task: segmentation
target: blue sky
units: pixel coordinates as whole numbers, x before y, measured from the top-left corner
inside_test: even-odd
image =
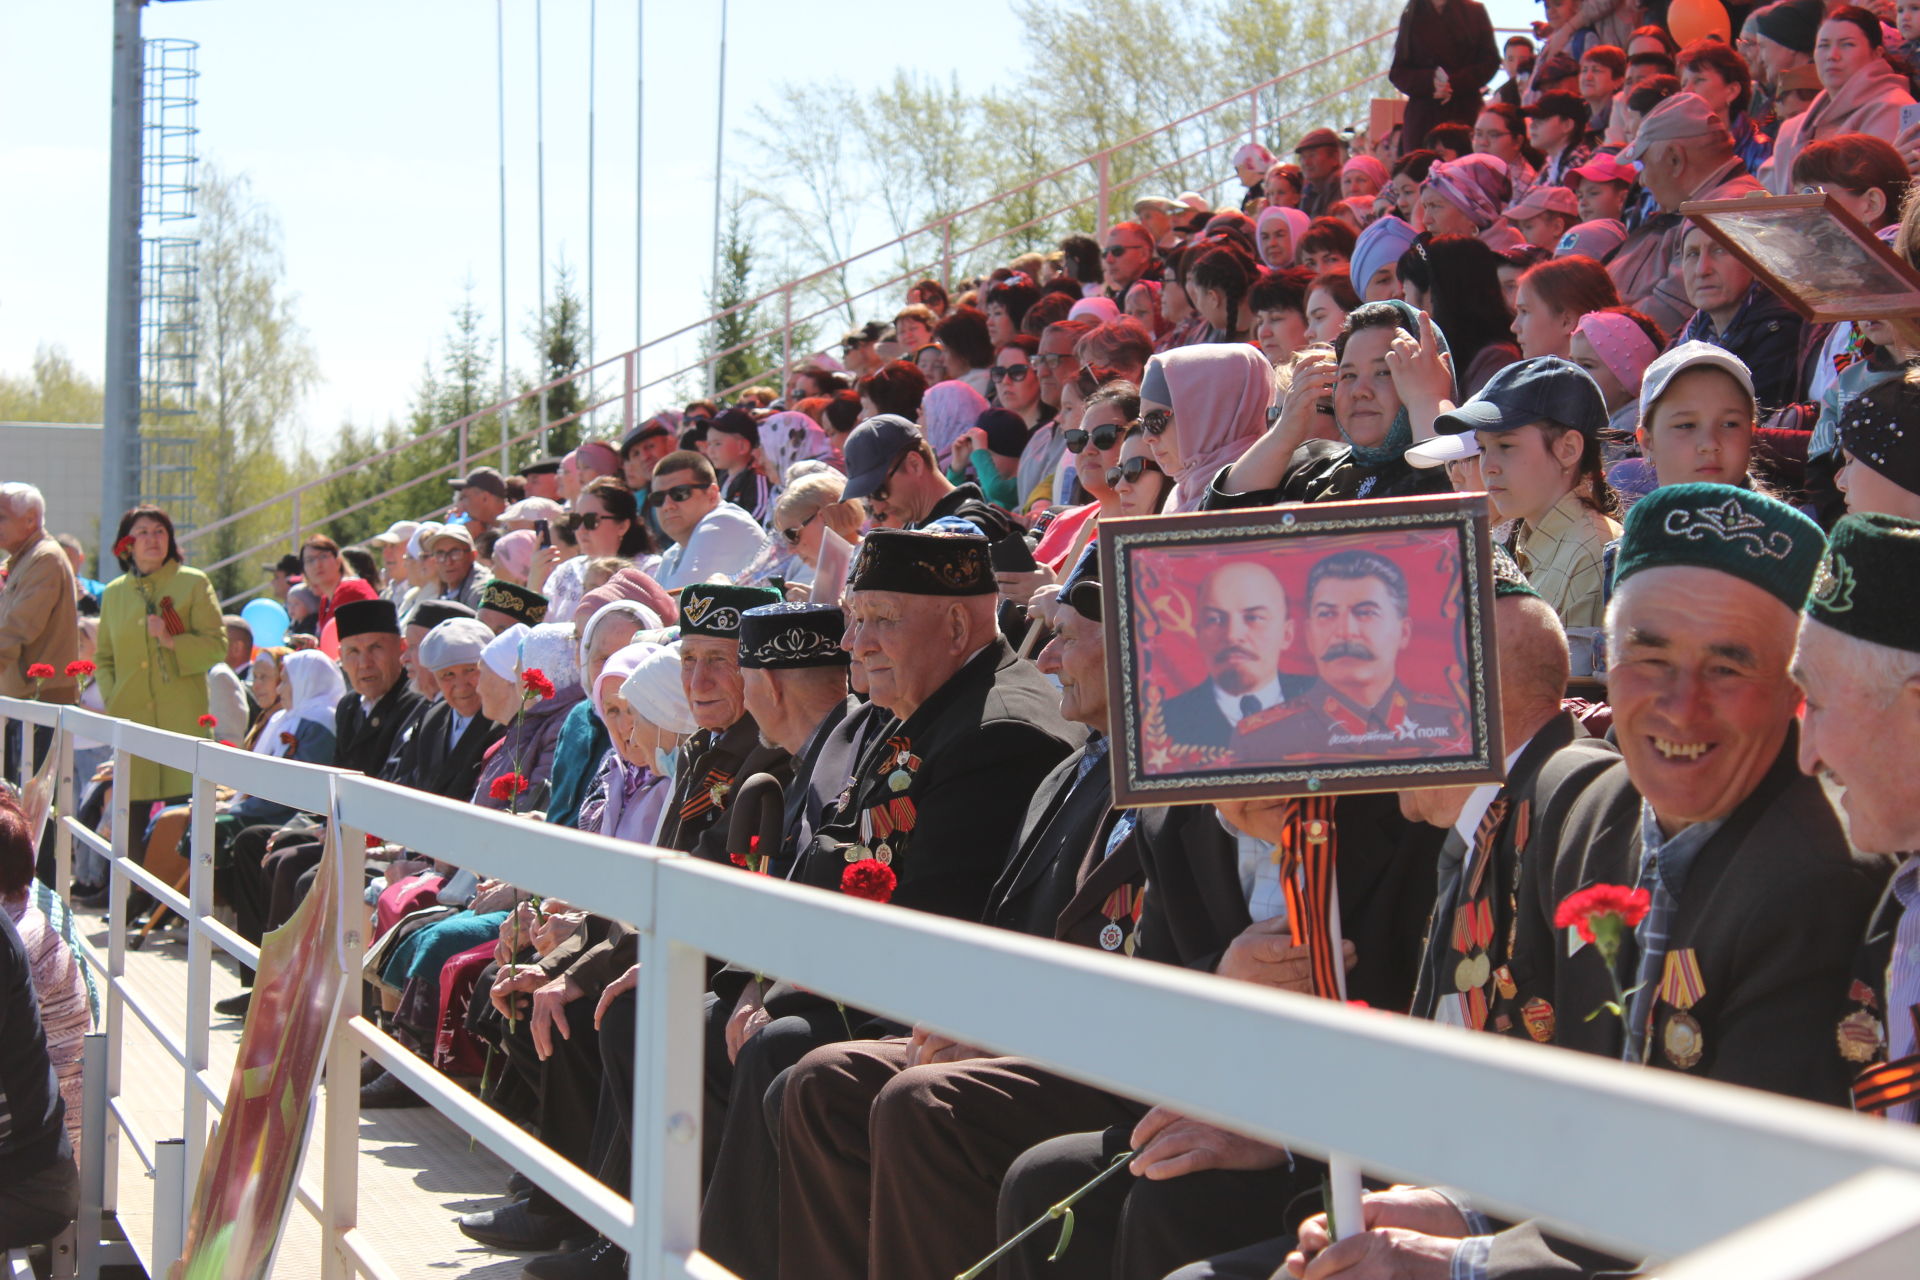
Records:
[[[336,0],[325,4],[199,0],[148,6],[146,34],[199,40],[201,155],[246,175],[282,223],[288,287],[321,369],[302,416],[309,437],[323,436],[344,418],[367,424],[401,413],[452,307],[470,281],[493,334],[499,331],[498,179],[495,6],[485,0]],[[111,10],[108,0],[21,0],[0,15],[0,244],[0,372],[24,373],[38,345],[61,345],[82,368],[98,373],[103,349],[106,173]],[[643,324],[649,338],[700,317],[709,260],[719,1],[647,5]],[[750,172],[754,158],[733,132],[780,81],[835,70],[848,80],[882,79],[903,65],[943,77],[1025,62],[1009,0],[975,0],[962,21],[916,22],[884,6],[804,6],[778,0],[732,0],[727,93],[729,172]],[[634,346],[636,0],[598,0],[594,307],[602,356]],[[584,283],[587,252],[588,0],[544,0],[547,262],[564,254]],[[514,361],[529,364],[526,330],[537,295],[534,0],[507,2],[509,308]],[[1495,18],[1530,16],[1533,7],[1505,0]]]

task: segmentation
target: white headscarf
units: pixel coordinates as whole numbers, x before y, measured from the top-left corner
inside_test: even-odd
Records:
[[[794,463],[805,460],[826,460],[832,458],[832,445],[819,424],[806,414],[795,411],[784,411],[772,415],[759,425],[759,438],[776,485],[783,487],[789,483],[788,470]]]
[[[281,678],[285,685],[285,708],[274,712],[255,739],[253,750],[257,753],[284,757],[290,748],[280,735],[296,733],[300,722],[310,722],[333,731],[337,706],[346,693],[345,683],[336,663],[319,650],[298,650],[287,655],[281,667]]]
[[[620,692],[637,715],[648,722],[677,735],[692,734],[699,727],[692,714],[681,679],[681,656],[679,643],[662,646],[645,657],[621,686]]]
[[[628,616],[635,620],[640,631],[658,630],[662,624],[657,614],[644,603],[634,600],[617,600],[602,606],[594,612],[580,629],[577,657],[580,668],[585,668],[593,641],[601,625],[615,616]]]

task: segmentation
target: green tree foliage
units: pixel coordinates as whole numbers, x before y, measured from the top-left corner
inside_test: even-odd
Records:
[[[571,377],[583,368],[591,339],[586,327],[586,310],[570,266],[562,259],[556,264],[554,289],[542,314],[536,314],[525,335],[542,357],[535,379],[522,381],[517,391],[526,397],[517,408],[515,435],[548,424],[544,451],[536,438],[519,448],[519,455],[527,461],[544,454],[565,454],[590,436],[585,423],[574,417],[598,399],[585,379]],[[478,410],[495,398],[488,394],[443,422]],[[564,377],[571,379],[540,394],[533,389]]]
[[[78,369],[61,347],[41,347],[36,353],[29,376],[0,375],[0,421],[98,424],[103,420],[104,392],[101,384]]]
[[[1224,98],[1389,29],[1401,5],[1385,0],[1325,6],[1305,0],[1018,0],[1026,63],[997,65],[945,86],[904,73],[867,88],[820,78],[783,89],[779,101],[755,121],[750,136],[770,187],[752,193],[805,270],[844,259],[877,228],[855,225],[855,210],[880,208],[894,236],[954,216],[952,280],[1096,225],[1099,166],[1074,162],[1109,149],[1110,217],[1123,219],[1141,194],[1197,189],[1230,204],[1238,199],[1230,156],[1250,132],[1254,106],[1248,98],[1208,111]],[[1364,124],[1365,103],[1385,81],[1348,88],[1385,72],[1392,41],[1381,40],[1294,75],[1259,95],[1264,142],[1281,153],[1311,126]],[[902,290],[888,281],[907,270],[942,266],[944,239],[935,229],[884,255],[865,257],[833,280],[836,298],[880,287],[847,318],[889,314]],[[1068,165],[1075,168],[969,213],[960,211]],[[1134,146],[1119,145],[1192,114],[1195,118]]]
[[[184,418],[169,418],[150,433],[193,440],[193,523],[208,524],[224,519],[289,486],[291,473],[278,447],[316,373],[314,362],[283,285],[284,271],[277,218],[254,195],[248,179],[208,165],[203,167],[200,197],[194,413]],[[218,526],[194,547],[194,561],[213,567],[287,528],[283,514],[267,509]],[[216,587],[224,596],[253,583],[258,571],[250,558],[214,569]]]
[[[713,323],[702,339],[702,355],[713,359],[710,393],[729,396],[748,386],[762,381],[779,382],[783,351],[780,343],[759,336],[771,324],[779,323],[781,316],[776,299],[773,306],[763,303],[743,306]],[[727,204],[721,242],[719,276],[708,296],[713,313],[720,313],[757,297],[765,289],[758,279],[754,229],[747,216],[748,199],[737,190]],[[795,335],[793,346],[796,357],[810,346],[810,335],[804,331]]]

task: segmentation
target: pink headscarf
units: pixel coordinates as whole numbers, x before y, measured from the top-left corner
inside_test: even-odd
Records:
[[[1255,245],[1263,263],[1270,268],[1277,269],[1292,265],[1297,259],[1299,243],[1311,226],[1311,219],[1307,214],[1296,208],[1270,206],[1260,211],[1255,226]],[[1277,263],[1266,260],[1261,243],[1261,234],[1266,225],[1275,221],[1285,221],[1289,232],[1289,251],[1285,260]]]
[[[1390,181],[1386,167],[1377,157],[1362,153],[1349,159],[1342,168],[1342,175],[1349,171],[1361,171],[1374,181],[1376,192],[1384,190]]]
[[[1090,316],[1102,324],[1113,321],[1120,317],[1120,309],[1114,300],[1101,296],[1083,298],[1072,305],[1068,314],[1069,320]]]
[[[1618,312],[1597,311],[1583,314],[1574,332],[1585,337],[1603,364],[1630,396],[1637,396],[1646,370],[1660,352],[1638,323]]]
[[[533,555],[538,545],[537,535],[532,530],[515,530],[505,534],[498,539],[493,550],[493,562],[497,569],[505,569],[512,578],[524,583],[528,576]]]
[[[923,434],[943,467],[950,465],[950,452],[955,441],[976,425],[981,415],[991,407],[983,395],[964,381],[948,380],[934,384],[923,396],[919,418]]]
[[[619,477],[622,472],[620,456],[613,446],[603,441],[594,440],[582,443],[574,452],[577,467],[602,475]]]
[[[787,470],[796,462],[804,460],[830,460],[834,457],[832,444],[818,423],[806,414],[796,411],[783,411],[770,416],[760,424],[759,437],[776,485],[785,486],[787,482]]]
[[[1169,511],[1195,511],[1218,471],[1236,461],[1266,429],[1266,411],[1272,399],[1271,366],[1258,348],[1246,343],[1190,345],[1157,355],[1167,380],[1182,463]]]
[[[673,598],[653,578],[637,568],[630,567],[622,570],[601,586],[583,595],[572,616],[576,627],[590,619],[600,607],[618,600],[631,600],[644,603],[660,617],[663,625],[671,626],[677,622],[677,608]]]

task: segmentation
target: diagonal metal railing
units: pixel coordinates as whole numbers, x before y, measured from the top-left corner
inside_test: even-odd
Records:
[[[623,433],[641,417],[640,401],[743,351],[777,344],[780,361],[746,381],[713,389],[723,397],[769,377],[781,382],[796,365],[796,338],[827,316],[852,314],[860,302],[929,275],[950,286],[956,274],[994,250],[1059,219],[1089,211],[1103,236],[1117,202],[1155,178],[1175,179],[1190,166],[1291,125],[1307,112],[1354,96],[1383,81],[1392,29],[1366,36],[1153,129],[1146,130],[849,256],[566,375],[412,436],[399,444],[183,533],[181,541],[189,557],[209,573],[295,548],[308,535],[427,481],[461,474],[484,462],[510,472],[512,451],[560,427],[616,408]],[[754,313],[764,307],[777,308],[778,319],[736,343],[643,378],[640,360],[736,315]],[[969,221],[997,205],[1081,182],[1085,191],[992,233],[972,239],[960,234]],[[328,505],[328,489],[345,477],[377,465],[414,459],[405,479],[346,504]],[[273,533],[204,564],[193,551],[221,545],[220,533],[279,511]],[[514,429],[515,419],[537,418],[550,392],[569,384],[588,389],[589,404],[567,416]],[[1378,58],[1334,87],[1293,103],[1304,85],[1318,86],[1348,60]],[[886,261],[890,254],[905,266],[882,268],[878,281],[853,288],[840,286],[855,269]],[[1191,137],[1197,125],[1204,138],[1170,160],[1157,160],[1156,148]],[[618,390],[597,398],[591,389],[618,376]],[[1195,184],[1204,195],[1216,191],[1224,178]],[[1143,156],[1140,172],[1122,172]],[[451,461],[440,460],[451,440]],[[254,594],[240,591],[225,604]]]

